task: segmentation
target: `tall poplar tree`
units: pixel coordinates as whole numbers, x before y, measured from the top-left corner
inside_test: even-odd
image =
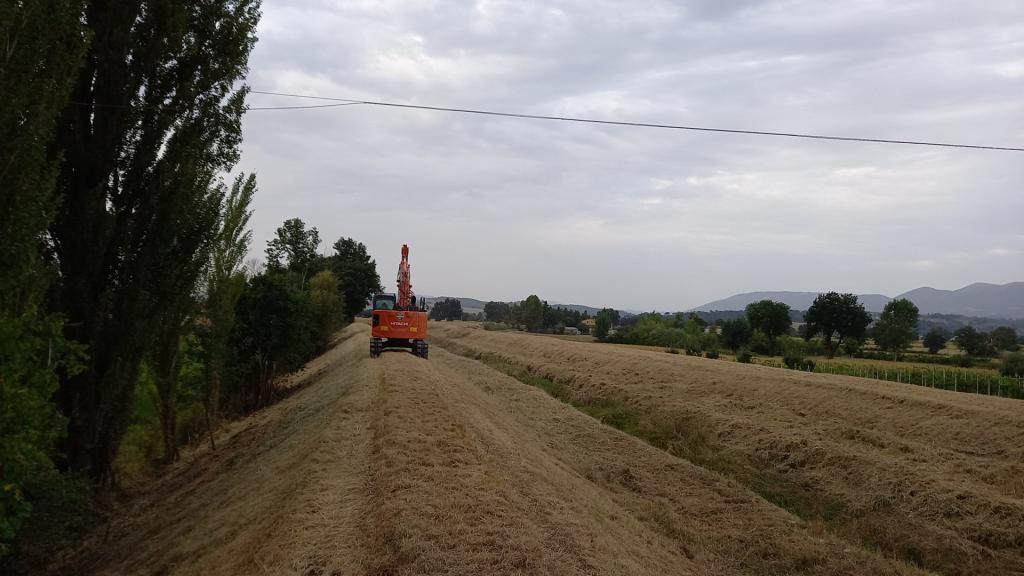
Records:
[[[87,346],[89,359],[82,373],[62,376],[57,401],[70,422],[65,450],[67,469],[88,471],[94,478],[107,480],[130,414],[140,362],[153,348],[161,324],[179,296],[163,280],[194,264],[196,235],[204,235],[189,224],[211,208],[211,179],[237,162],[246,89],[236,86],[244,77],[259,15],[258,0],[92,0],[81,17],[93,39],[73,88],[72,101],[59,120],[55,153],[64,156],[58,182],[61,205],[50,231],[61,276],[53,296],[56,308],[68,318],[66,336]]]
[[[60,338],[61,318],[45,311],[45,294],[52,272],[43,258],[48,246],[45,232],[56,210],[55,180],[61,157],[49,154],[56,120],[67,103],[73,79],[82,61],[89,35],[80,21],[82,2],[75,0],[25,0],[17,2],[0,1],[0,562],[8,554],[23,523],[34,513],[39,497],[32,484],[52,470],[51,452],[66,423],[49,399],[57,386],[57,369],[72,370],[78,354]]]

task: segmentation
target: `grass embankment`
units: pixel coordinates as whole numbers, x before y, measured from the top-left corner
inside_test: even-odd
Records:
[[[463,326],[446,327],[431,334],[434,342],[453,352],[486,363],[664,451],[735,480],[761,497],[858,547],[875,550],[942,574],[1014,574],[1024,566],[1024,544],[1019,527],[1024,515],[1019,446],[1012,433],[1022,423],[1014,401],[947,394],[915,386],[882,385],[868,379],[812,374],[674,355],[627,346],[592,346],[512,332],[499,334]]]
[[[605,424],[638,438],[655,447],[702,467],[736,479],[767,501],[807,520],[829,523],[837,519],[845,506],[841,500],[804,488],[798,484],[751,461],[745,454],[712,443],[704,432],[708,426],[697,416],[653,414],[616,397],[597,397],[581,398],[572,394],[571,388],[557,380],[553,380],[509,359],[496,354],[475,352],[445,339],[435,338],[435,342],[451,352],[479,361],[526,384],[541,390]]]

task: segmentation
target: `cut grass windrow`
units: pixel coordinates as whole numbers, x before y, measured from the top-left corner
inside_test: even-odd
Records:
[[[705,432],[707,425],[698,416],[653,414],[631,405],[623,399],[611,397],[580,398],[574,395],[570,387],[500,355],[474,351],[446,339],[434,337],[434,342],[449,351],[481,362],[528,385],[539,389],[605,424],[637,438],[674,456],[685,459],[698,466],[733,478],[769,502],[790,512],[807,521],[819,521],[831,526],[841,520],[845,505],[840,499],[806,489],[782,475],[758,466],[745,455],[713,444]]]

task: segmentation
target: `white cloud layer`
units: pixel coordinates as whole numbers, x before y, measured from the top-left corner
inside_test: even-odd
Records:
[[[259,252],[283,219],[297,216],[319,229],[327,247],[339,236],[353,236],[369,245],[385,281],[391,281],[402,242],[411,244],[416,288],[423,293],[517,300],[532,292],[552,301],[659,310],[681,309],[741,291],[776,289],[898,293],[924,284],[953,289],[974,281],[1006,282],[1024,279],[1024,154],[814,141],[537,121],[361,106],[294,111],[253,111],[246,115],[242,169],[257,171],[260,186],[253,223]],[[1018,146],[1024,145],[1024,3],[1014,0],[966,3],[957,1],[737,2],[453,1],[334,2],[326,0],[265,1],[259,41],[251,60],[250,85],[259,90],[627,121]],[[295,100],[252,94],[251,105],[297,105]]]

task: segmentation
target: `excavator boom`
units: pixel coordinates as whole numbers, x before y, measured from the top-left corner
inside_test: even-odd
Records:
[[[408,245],[403,244],[397,279],[398,294],[376,294],[373,299],[372,324],[370,348],[371,357],[378,357],[387,349],[405,349],[424,358],[428,357],[427,328],[427,313],[422,302],[418,303],[412,289]]]

